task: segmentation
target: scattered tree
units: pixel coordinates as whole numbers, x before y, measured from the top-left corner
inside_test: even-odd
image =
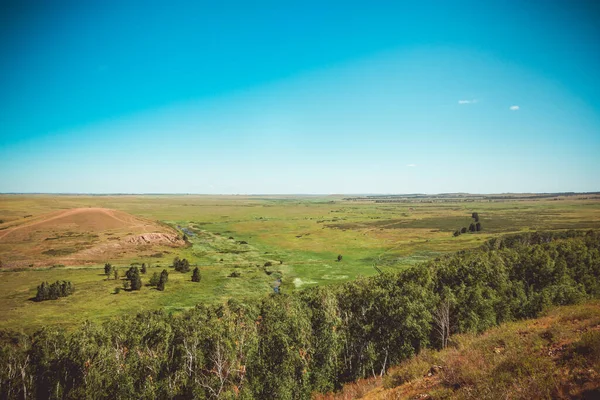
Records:
[[[480,222],[476,222],[475,227],[477,232],[481,231],[482,229],[481,223]]]
[[[146,264],[144,263],[142,263],[141,268],[141,272],[142,274],[146,274],[147,272]]]
[[[337,257],[337,261],[339,262],[342,261],[343,256],[342,255],[338,255]]]
[[[112,265],[109,263],[105,263],[104,270],[106,276],[107,276],[108,278],[111,273],[112,269]]]
[[[460,230],[456,230],[453,235],[455,237],[461,236],[459,235],[461,234]]]
[[[160,279],[162,279],[166,284],[168,281],[168,272],[165,268],[161,273],[160,275]]]
[[[153,287],[157,286],[160,279],[160,275],[156,272],[155,271],[149,281],[149,283],[148,285]]]
[[[193,270],[192,281],[193,282],[200,282],[201,278],[200,272],[198,267],[197,267]]]
[[[119,273],[117,268],[115,267],[113,267],[113,271],[114,279],[117,280],[119,279]]]
[[[469,231],[471,232],[475,232],[475,224],[473,223],[472,222],[469,226]]]
[[[479,216],[477,212],[473,212],[472,215],[472,217],[475,221],[476,222],[480,221],[479,220]]]
[[[467,228],[466,227],[462,227],[460,231],[461,234],[463,234],[467,232]]]
[[[55,300],[61,297],[65,297],[71,295],[74,291],[72,283],[69,281],[56,281],[55,283],[49,284],[47,282],[43,282],[42,284],[37,287],[37,293],[35,299],[35,301]]]
[[[130,286],[131,290],[141,290],[142,284],[142,282],[139,270],[137,267],[130,267],[130,269],[126,272],[126,276],[130,283]]]
[[[175,257],[173,261],[173,266],[176,271],[181,272],[189,272],[190,268],[190,265],[188,260],[184,258],[185,259],[179,259],[179,257]]]
[[[165,289],[166,282],[167,280],[165,279],[163,274],[160,275],[159,281],[156,287],[158,291],[164,291]]]

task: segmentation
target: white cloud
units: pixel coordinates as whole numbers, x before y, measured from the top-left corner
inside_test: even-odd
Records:
[[[512,105],[514,106],[510,106],[509,109],[513,111],[517,111],[521,108],[517,105]]]
[[[478,100],[477,99],[473,99],[471,100],[458,100],[458,104],[473,104],[478,102]]]
[[[415,167],[418,165],[416,164],[408,164],[407,167]]]

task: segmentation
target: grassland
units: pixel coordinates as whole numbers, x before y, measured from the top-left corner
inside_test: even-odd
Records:
[[[342,400],[358,398],[371,400],[386,399],[462,399],[466,398],[489,399],[507,398],[514,399],[547,398],[564,398],[597,399],[600,393],[600,304],[597,300],[583,304],[554,308],[541,318],[504,324],[480,335],[464,334],[454,336],[448,348],[441,351],[426,350],[397,366],[390,368],[385,376],[366,379],[347,385],[339,393],[316,396],[317,400]]]
[[[32,252],[43,240],[57,250],[68,248],[73,238],[42,231],[37,232],[33,241],[0,245],[0,259],[4,264],[0,277],[0,327],[30,331],[46,324],[74,325],[86,319],[99,319],[118,314],[160,307],[175,311],[191,307],[201,302],[217,302],[229,297],[247,298],[271,293],[276,279],[282,278],[282,291],[290,291],[313,285],[331,284],[377,273],[375,266],[382,270],[396,270],[445,253],[478,246],[488,238],[507,233],[532,230],[600,228],[600,199],[595,195],[525,199],[449,198],[438,201],[434,199],[414,199],[403,202],[379,203],[371,199],[345,200],[340,196],[259,197],[255,196],[95,196],[1,195],[0,200],[0,231],[47,214],[77,208],[93,207],[116,210],[181,233],[189,232],[190,245],[176,248],[146,248],[138,252],[124,252],[108,257],[99,254],[84,263],[52,268],[65,254]],[[191,274],[181,274],[170,269],[170,280],[164,293],[147,287],[138,292],[114,293],[120,282],[105,279],[102,268],[105,262],[111,262],[124,271],[130,264],[144,262],[151,265],[148,275],[168,267],[175,256],[184,257],[201,269],[202,280],[199,284],[190,282]],[[30,301],[39,282],[66,279],[74,283],[77,293],[67,298],[39,303]],[[473,210],[480,214],[483,232],[452,237],[454,231],[470,224]],[[12,269],[10,261],[19,257],[40,268]],[[234,271],[240,272],[240,278],[228,277]],[[109,241],[109,235],[99,235],[99,240]],[[341,262],[336,261],[338,253],[344,256]]]

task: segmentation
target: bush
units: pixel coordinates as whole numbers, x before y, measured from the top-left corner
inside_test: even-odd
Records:
[[[240,277],[241,275],[241,273],[237,271],[232,271],[234,272],[230,273],[228,277],[235,278]]]

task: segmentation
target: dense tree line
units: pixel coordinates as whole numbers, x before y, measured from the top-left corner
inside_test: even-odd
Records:
[[[415,354],[425,347],[441,347],[457,332],[480,332],[499,323],[534,316],[550,305],[568,304],[600,295],[600,232],[582,232],[527,234],[491,240],[478,250],[458,252],[399,272],[363,278],[337,286],[318,287],[291,294],[271,294],[258,301],[243,302],[233,299],[224,304],[213,306],[199,305],[194,309],[175,316],[159,311],[119,317],[101,324],[87,323],[73,333],[49,327],[30,335],[4,333],[0,350],[0,398],[234,398],[309,398],[311,393],[335,390],[343,383],[362,377],[381,374],[387,367]]]
[[[73,284],[69,281],[57,281],[49,285],[48,282],[42,282],[37,288],[37,292],[34,300],[38,302],[48,300],[55,300],[61,297],[65,297],[71,295],[74,291]]]

